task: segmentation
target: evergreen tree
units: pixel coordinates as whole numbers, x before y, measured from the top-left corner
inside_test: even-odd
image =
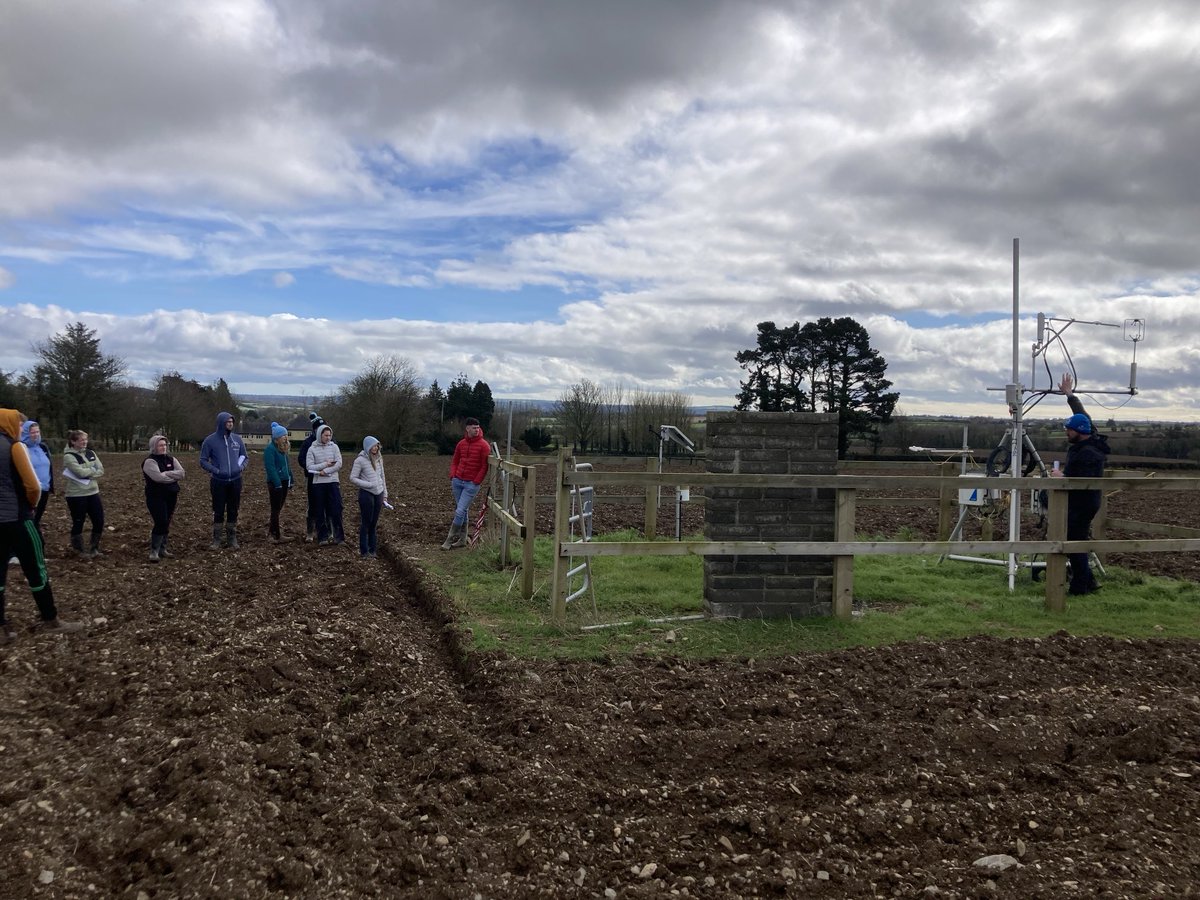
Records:
[[[479,420],[485,434],[487,434],[495,411],[495,403],[489,386],[484,382],[477,380],[471,392],[471,415]]]
[[[102,353],[94,330],[78,322],[68,325],[66,331],[33,346],[41,361],[28,373],[27,380],[37,409],[26,414],[41,420],[51,419],[60,431],[73,428],[92,432],[111,410],[125,365],[122,359]]]
[[[216,414],[223,411],[231,414],[240,421],[241,415],[236,402],[227,384],[223,378],[219,378],[212,387],[213,418],[214,422]]]
[[[867,330],[848,316],[836,319],[824,317],[801,327],[798,322],[781,330],[772,322],[758,323],[758,347],[737,353],[737,360],[750,376],[742,384],[735,408],[768,411],[808,411],[837,412],[839,425],[838,458],[845,458],[851,436],[871,436],[883,424],[889,421],[900,394],[886,391],[893,383],[885,378],[886,361],[871,345]]]
[[[21,409],[23,404],[23,392],[19,381],[10,373],[6,373],[0,370],[0,407],[15,409]]]
[[[474,415],[474,399],[471,386],[464,373],[459,373],[447,390],[446,397],[444,421],[461,420]]]

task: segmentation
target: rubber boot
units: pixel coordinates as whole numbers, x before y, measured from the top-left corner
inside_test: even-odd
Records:
[[[451,544],[451,549],[465,548],[469,546],[469,541],[467,532],[468,526],[466,523],[456,526],[456,536],[454,540]]]
[[[439,548],[442,550],[450,550],[457,535],[457,526],[452,523],[444,541]]]
[[[225,529],[227,540],[227,546],[232,549],[237,549],[239,546],[237,538],[237,528],[236,524],[228,524]]]
[[[81,558],[90,558],[90,554],[84,547],[82,534],[78,535],[71,535],[70,540],[72,548],[76,551]]]
[[[160,561],[160,536],[152,534],[151,539],[151,548],[148,557],[149,561],[156,563]]]
[[[56,618],[41,622],[41,630],[45,633],[65,634],[78,632],[84,630],[86,626],[81,623],[66,622],[56,617]]]
[[[221,543],[223,527],[220,523],[215,523],[212,528],[212,539],[209,546],[209,550],[217,550],[221,549],[222,543]]]
[[[159,554],[160,559],[169,559],[174,557],[173,553],[169,552],[168,547],[168,535],[160,535]]]
[[[93,558],[99,557],[105,555],[98,549],[101,541],[101,535],[98,533],[93,533],[91,536],[89,556]]]

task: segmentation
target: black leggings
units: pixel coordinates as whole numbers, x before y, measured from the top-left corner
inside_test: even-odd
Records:
[[[146,504],[153,521],[152,535],[168,537],[170,525],[179,496],[178,492],[146,492]]]
[[[82,536],[85,518],[91,521],[91,533],[94,538],[100,536],[103,532],[105,523],[103,506],[99,493],[86,496],[70,496],[66,498],[72,521],[71,537]]]

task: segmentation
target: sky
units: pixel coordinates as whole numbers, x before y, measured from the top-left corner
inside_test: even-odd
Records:
[[[224,377],[234,392],[326,396],[381,354],[408,359],[423,381],[484,380],[497,398],[553,399],[583,379],[627,390],[680,391],[696,405],[731,405],[745,376],[734,355],[755,345],[756,325],[850,316],[866,328],[907,414],[1006,415],[1003,388],[1014,376],[1029,390],[1044,389],[1073,363],[1085,404],[1106,418],[1200,421],[1200,102],[1200,20],[1193,1],[845,0],[287,0],[4,0],[0,23],[0,370],[18,374],[34,363],[34,345],[80,320],[142,385],[171,370],[207,384]],[[1063,335],[1033,364],[1038,312]],[[1020,238],[1019,325],[1014,339],[1013,238]],[[1036,413],[1066,413],[1062,397],[1049,397]],[[1127,391],[1136,351],[1138,395]]]

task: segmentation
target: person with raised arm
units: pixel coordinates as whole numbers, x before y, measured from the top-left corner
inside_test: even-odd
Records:
[[[1065,465],[1050,472],[1052,477],[1072,477],[1095,478],[1103,477],[1107,456],[1111,453],[1106,437],[1096,433],[1092,419],[1074,393],[1074,380],[1069,374],[1063,374],[1058,389],[1066,398],[1072,414],[1063,424],[1068,444]],[[1084,541],[1089,539],[1091,524],[1101,506],[1101,490],[1067,491],[1067,541]],[[1097,591],[1100,587],[1090,569],[1088,552],[1068,554],[1071,572],[1068,593],[1072,595],[1085,595]]]

